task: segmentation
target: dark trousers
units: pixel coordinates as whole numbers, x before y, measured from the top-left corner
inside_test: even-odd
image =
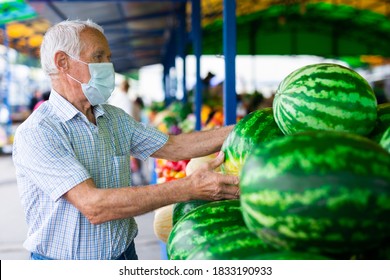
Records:
[[[125,252],[123,253],[118,257],[114,260],[138,260],[138,257],[136,253],[134,241],[133,241],[125,251]],[[49,258],[40,254],[35,253],[31,253],[30,259],[33,260],[54,260],[51,258]]]

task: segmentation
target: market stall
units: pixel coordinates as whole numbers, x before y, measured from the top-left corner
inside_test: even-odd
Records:
[[[198,57],[204,53],[224,54],[226,64],[231,71],[226,73],[227,82],[222,87],[208,88],[201,82],[197,63],[197,81],[192,103],[189,97],[184,103],[171,98],[159,108],[150,108],[150,121],[157,128],[169,134],[178,134],[235,123],[236,127],[225,141],[223,148],[227,159],[218,172],[240,176],[241,196],[239,200],[212,202],[188,202],[186,211],[175,213],[175,204],[156,211],[155,224],[156,236],[162,241],[170,259],[388,259],[390,182],[388,103],[380,106],[368,82],[349,68],[331,64],[299,69],[282,81],[277,93],[266,108],[256,108],[237,117],[234,66],[235,52],[253,55],[261,53],[302,54],[314,53],[321,56],[366,55],[390,56],[388,45],[390,29],[387,8],[373,14],[348,5],[346,1],[320,3],[307,1],[287,1],[275,6],[272,1],[260,1],[259,12],[243,13],[236,23],[242,31],[237,38],[237,50],[230,40],[226,20],[213,22],[206,26],[201,44],[193,37],[193,51]],[[70,7],[62,1],[40,6],[45,1],[32,1],[43,13],[49,13],[54,23],[71,14],[100,19],[106,30],[114,52],[116,69],[123,73],[150,63],[161,63],[168,68],[174,66],[172,59],[177,54],[170,51],[176,34],[156,27],[162,21],[137,23],[144,20],[169,18],[168,22],[176,21],[175,12],[183,10],[183,1],[160,3],[159,8],[146,8],[136,1],[100,2],[94,4],[108,9],[90,9],[89,3],[75,3]],[[188,168],[195,158],[178,162],[157,160],[155,166],[155,184],[180,179],[191,174]],[[200,1],[191,1],[197,25],[196,34],[200,37]],[[167,96],[173,97],[175,92],[166,84]],[[129,14],[138,7],[147,14]],[[363,27],[372,35],[367,40],[367,34],[360,34]],[[225,9],[233,13],[235,7],[226,4]],[[378,1],[378,5],[388,7],[387,1]],[[138,49],[137,38],[142,42],[142,50]],[[149,25],[154,26],[152,30],[140,30]],[[176,31],[171,24],[166,30]],[[159,43],[153,40],[161,34]],[[165,75],[171,73],[164,68]]]

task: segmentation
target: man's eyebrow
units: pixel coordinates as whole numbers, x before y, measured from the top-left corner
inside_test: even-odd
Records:
[[[102,50],[97,50],[99,51],[95,51],[91,54],[94,56],[99,55],[104,55],[105,52]]]

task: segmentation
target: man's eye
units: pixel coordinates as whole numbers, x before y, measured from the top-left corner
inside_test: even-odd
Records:
[[[94,60],[98,62],[102,61],[103,60],[103,56],[102,55],[98,55],[94,57]]]

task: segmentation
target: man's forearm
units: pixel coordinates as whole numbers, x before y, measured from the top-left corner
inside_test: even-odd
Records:
[[[205,131],[200,131],[170,136],[168,142],[159,150],[152,155],[154,157],[167,159],[176,161],[184,159],[189,159],[203,156],[211,154],[215,152],[219,151],[224,141],[234,126],[232,125]]]
[[[93,203],[93,210],[85,213],[86,216],[91,223],[96,224],[100,224],[107,221],[126,218],[133,217],[152,211],[156,209],[176,202],[189,200],[188,192],[189,184],[187,184],[188,180],[181,180],[176,182],[174,181],[157,185],[153,185],[136,187],[129,187],[113,189],[96,189],[96,199]]]
[[[74,187],[63,196],[74,206],[93,224],[100,224],[107,221],[137,216],[170,204],[196,199],[207,200],[234,199],[238,198],[239,190],[238,186],[239,181],[236,176],[220,174],[214,171],[223,161],[223,156],[222,154],[212,160],[205,163],[189,176],[179,179],[156,185],[152,185],[140,187],[131,187],[100,189],[96,187],[94,181],[90,178]]]

